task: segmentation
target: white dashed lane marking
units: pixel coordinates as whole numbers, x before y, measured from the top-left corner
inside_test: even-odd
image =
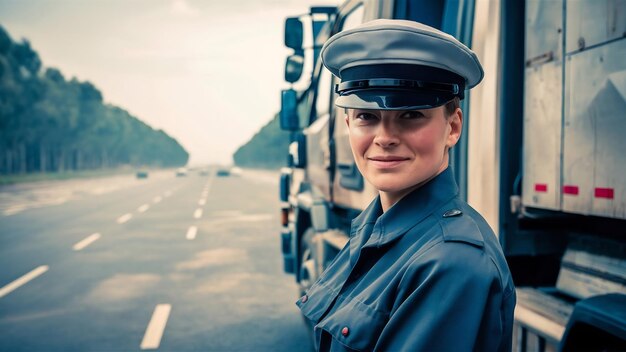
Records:
[[[194,218],[198,219],[202,217],[203,211],[201,208],[199,208],[195,210],[194,214]]]
[[[147,349],[158,349],[165,328],[171,311],[171,304],[160,304],[156,306],[151,319],[148,325],[141,343],[140,348],[144,350]]]
[[[121,216],[117,219],[117,223],[120,224],[122,224],[130,220],[133,216],[131,213],[128,213]]]
[[[199,206],[204,206],[206,203],[206,199],[202,198],[204,199],[200,199],[198,203]]]
[[[155,204],[161,202],[162,198],[161,196],[156,196],[153,200],[153,201]]]
[[[82,250],[83,249],[100,238],[101,236],[99,233],[95,233],[77,243],[73,246],[73,250],[78,251]]]
[[[50,268],[46,265],[43,265],[36,268],[28,273],[8,284],[1,288],[0,289],[0,298],[1,298],[10,293],[16,289],[32,280],[46,272]]]
[[[212,176],[207,182],[201,194],[201,199],[206,199],[208,196],[214,178]]]
[[[138,212],[142,213],[148,210],[150,206],[149,204],[144,204],[138,208]]]
[[[196,236],[198,229],[196,226],[190,226],[186,234],[186,238],[189,240],[192,240],[196,238]]]

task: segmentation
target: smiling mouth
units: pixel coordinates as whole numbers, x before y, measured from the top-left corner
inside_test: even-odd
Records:
[[[383,156],[381,157],[373,157],[367,158],[375,167],[383,169],[392,168],[398,166],[404,162],[410,160],[409,158],[393,156]]]

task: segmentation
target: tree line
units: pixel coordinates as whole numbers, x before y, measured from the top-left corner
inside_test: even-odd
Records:
[[[186,150],[174,139],[161,130],[155,130],[121,108],[103,102],[102,94],[91,82],[74,79],[67,80],[58,69],[43,67],[40,57],[27,40],[15,43],[4,28],[0,25],[0,174],[9,174],[39,172],[51,172],[118,167],[123,165],[165,167],[185,165],[189,156]]]
[[[242,167],[261,168],[279,168],[287,165],[289,138],[289,133],[280,129],[278,113],[273,118],[254,135],[248,142],[238,148],[233,157],[235,164]]]

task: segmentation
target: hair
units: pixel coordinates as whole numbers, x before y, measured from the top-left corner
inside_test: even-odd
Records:
[[[460,108],[460,98],[458,97],[454,97],[454,98],[446,103],[444,107],[445,112],[447,117],[451,116],[456,110],[458,108]]]

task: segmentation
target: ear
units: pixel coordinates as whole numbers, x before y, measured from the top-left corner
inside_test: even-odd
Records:
[[[463,115],[461,109],[457,108],[452,115],[448,117],[448,121],[450,128],[446,143],[447,148],[452,148],[457,143],[460,138],[462,129],[463,121]]]

